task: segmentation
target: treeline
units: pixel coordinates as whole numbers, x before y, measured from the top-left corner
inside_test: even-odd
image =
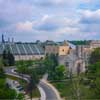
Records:
[[[79,40],[77,41],[68,41],[71,43],[75,45],[85,45],[89,44],[90,40]]]
[[[44,62],[45,68],[46,66],[46,71],[48,74],[48,80],[52,81],[56,80],[60,80],[58,81],[65,79],[67,71],[68,70],[66,70],[64,65],[59,65],[58,60],[58,55],[50,54],[52,55],[46,55]]]
[[[8,50],[4,50],[3,53],[0,58],[2,59],[2,62],[3,66],[14,66],[15,62],[15,59],[13,55],[10,51],[9,48]]]
[[[91,53],[89,61],[89,66],[87,68],[87,72],[86,76],[87,76],[90,81],[91,79],[90,84],[90,85],[92,89],[90,90],[93,90],[94,94],[93,95],[94,99],[97,99],[95,98],[100,99],[100,48],[97,48]]]

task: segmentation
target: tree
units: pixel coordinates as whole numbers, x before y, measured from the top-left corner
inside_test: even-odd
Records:
[[[90,86],[92,89],[94,93],[94,97],[97,97],[95,98],[100,99],[100,48],[96,48],[91,54],[90,59],[89,65],[90,64],[88,67],[87,76],[91,81],[90,82]]]
[[[4,78],[5,76],[4,71],[2,67],[0,67],[0,78]]]
[[[2,56],[4,66],[8,66],[8,57],[7,52],[8,51],[4,50]]]
[[[16,95],[16,94],[15,90],[4,88],[5,89],[1,88],[0,91],[0,99],[15,99]]]
[[[9,50],[8,52],[8,56],[7,57],[9,66],[13,66],[15,63],[15,59],[13,55]]]
[[[54,63],[54,66],[58,66],[58,55],[52,54],[50,55],[50,59],[52,59]]]
[[[0,67],[3,67],[4,66],[2,57],[0,57]]]
[[[55,79],[58,80],[63,80],[64,79],[66,74],[66,70],[64,65],[58,65],[60,66],[56,67],[56,72]]]
[[[3,61],[4,66],[13,66],[15,64],[15,60],[13,55],[10,51],[9,48],[8,50],[4,50],[2,55]]]
[[[7,59],[7,51],[5,49],[3,52],[3,59]]]
[[[50,55],[46,55],[44,62],[45,67],[46,65],[47,71],[48,71],[53,68],[54,64],[53,60],[51,59]]]
[[[98,77],[100,74],[100,66],[99,68],[100,64],[100,48],[97,48],[91,53],[90,60],[88,68],[88,73],[87,71],[88,76]]]
[[[28,85],[27,90],[30,94],[30,96],[31,100],[32,100],[32,95],[37,86],[38,82],[39,84],[39,79],[37,74],[35,70],[32,70],[31,74],[30,81]]]
[[[19,100],[24,100],[24,94],[20,93],[18,94],[16,99]]]
[[[100,61],[100,48],[96,48],[91,54],[90,56],[89,63],[91,64],[95,64],[95,63]]]
[[[57,65],[58,67],[58,56],[53,54],[49,54],[51,55],[46,55],[44,62],[44,64],[47,70],[46,70],[48,74],[48,78],[51,79],[53,79],[55,77],[56,69]]]
[[[3,68],[3,62],[1,57],[0,60],[0,79],[1,77],[4,78],[5,76]]]
[[[95,64],[89,66],[87,76],[90,80],[91,78],[91,83],[90,84],[91,88],[93,88],[94,93],[95,91],[95,95],[99,100],[100,96],[99,93],[100,95],[100,62],[96,62]]]
[[[51,55],[46,55],[46,57],[44,61],[44,65],[46,66],[49,80],[60,80],[65,78],[65,71],[67,74],[67,70],[66,70],[64,65],[59,65],[58,67],[58,55],[50,54]]]
[[[17,65],[17,71],[20,73],[25,74],[29,74],[30,72],[29,73],[29,68],[28,67],[32,65],[28,65],[30,64],[22,60],[18,62],[17,61],[16,67]]]
[[[7,78],[3,77],[4,78],[0,77],[0,99],[3,99],[1,100],[6,99],[11,99],[9,100],[14,99],[15,99],[15,98],[17,94],[15,90],[8,88],[7,84],[6,83],[6,79]]]
[[[98,76],[95,81],[96,88],[94,88],[95,96],[97,99],[100,99],[100,78]]]

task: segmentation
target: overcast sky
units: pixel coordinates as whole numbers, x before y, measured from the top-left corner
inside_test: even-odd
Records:
[[[0,0],[0,38],[2,33],[4,34],[6,39],[9,37],[14,37],[16,41],[29,41],[42,40],[40,41],[49,40],[54,40],[58,41],[67,40],[72,40],[96,39],[100,39],[100,0]]]

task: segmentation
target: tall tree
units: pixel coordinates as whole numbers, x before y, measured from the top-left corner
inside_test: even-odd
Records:
[[[91,53],[89,61],[90,64],[95,64],[95,63],[100,61],[100,48],[95,48],[97,49],[93,49],[95,50]]]
[[[39,79],[37,74],[35,70],[32,70],[31,74],[30,81],[28,85],[27,91],[31,94],[30,95],[31,100],[32,100],[32,95],[37,86],[38,82],[39,84]]]
[[[100,97],[99,93],[100,95],[100,62],[96,62],[95,64],[89,66],[87,76],[90,77],[88,78],[92,80],[91,81],[90,86],[93,88],[94,94],[95,92],[94,96],[97,96],[95,97],[99,99]]]
[[[10,49],[6,50],[4,50],[3,53],[2,57],[3,59],[4,66],[13,66],[15,64],[15,60],[13,55],[10,51]]]
[[[8,64],[8,55],[6,50],[4,50],[2,55],[4,67],[5,66],[9,65]]]
[[[15,59],[13,55],[9,50],[8,52],[8,56],[7,57],[9,66],[13,66],[15,63]]]
[[[3,69],[3,62],[1,57],[0,60],[0,77],[5,77],[5,75]]]
[[[63,80],[64,79],[67,72],[64,65],[60,65],[56,67],[56,73],[55,71],[56,75],[55,73],[55,79],[58,80]]]

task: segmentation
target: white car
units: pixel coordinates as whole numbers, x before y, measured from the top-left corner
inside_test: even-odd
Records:
[[[13,84],[16,86],[20,85],[18,81],[13,81]]]

